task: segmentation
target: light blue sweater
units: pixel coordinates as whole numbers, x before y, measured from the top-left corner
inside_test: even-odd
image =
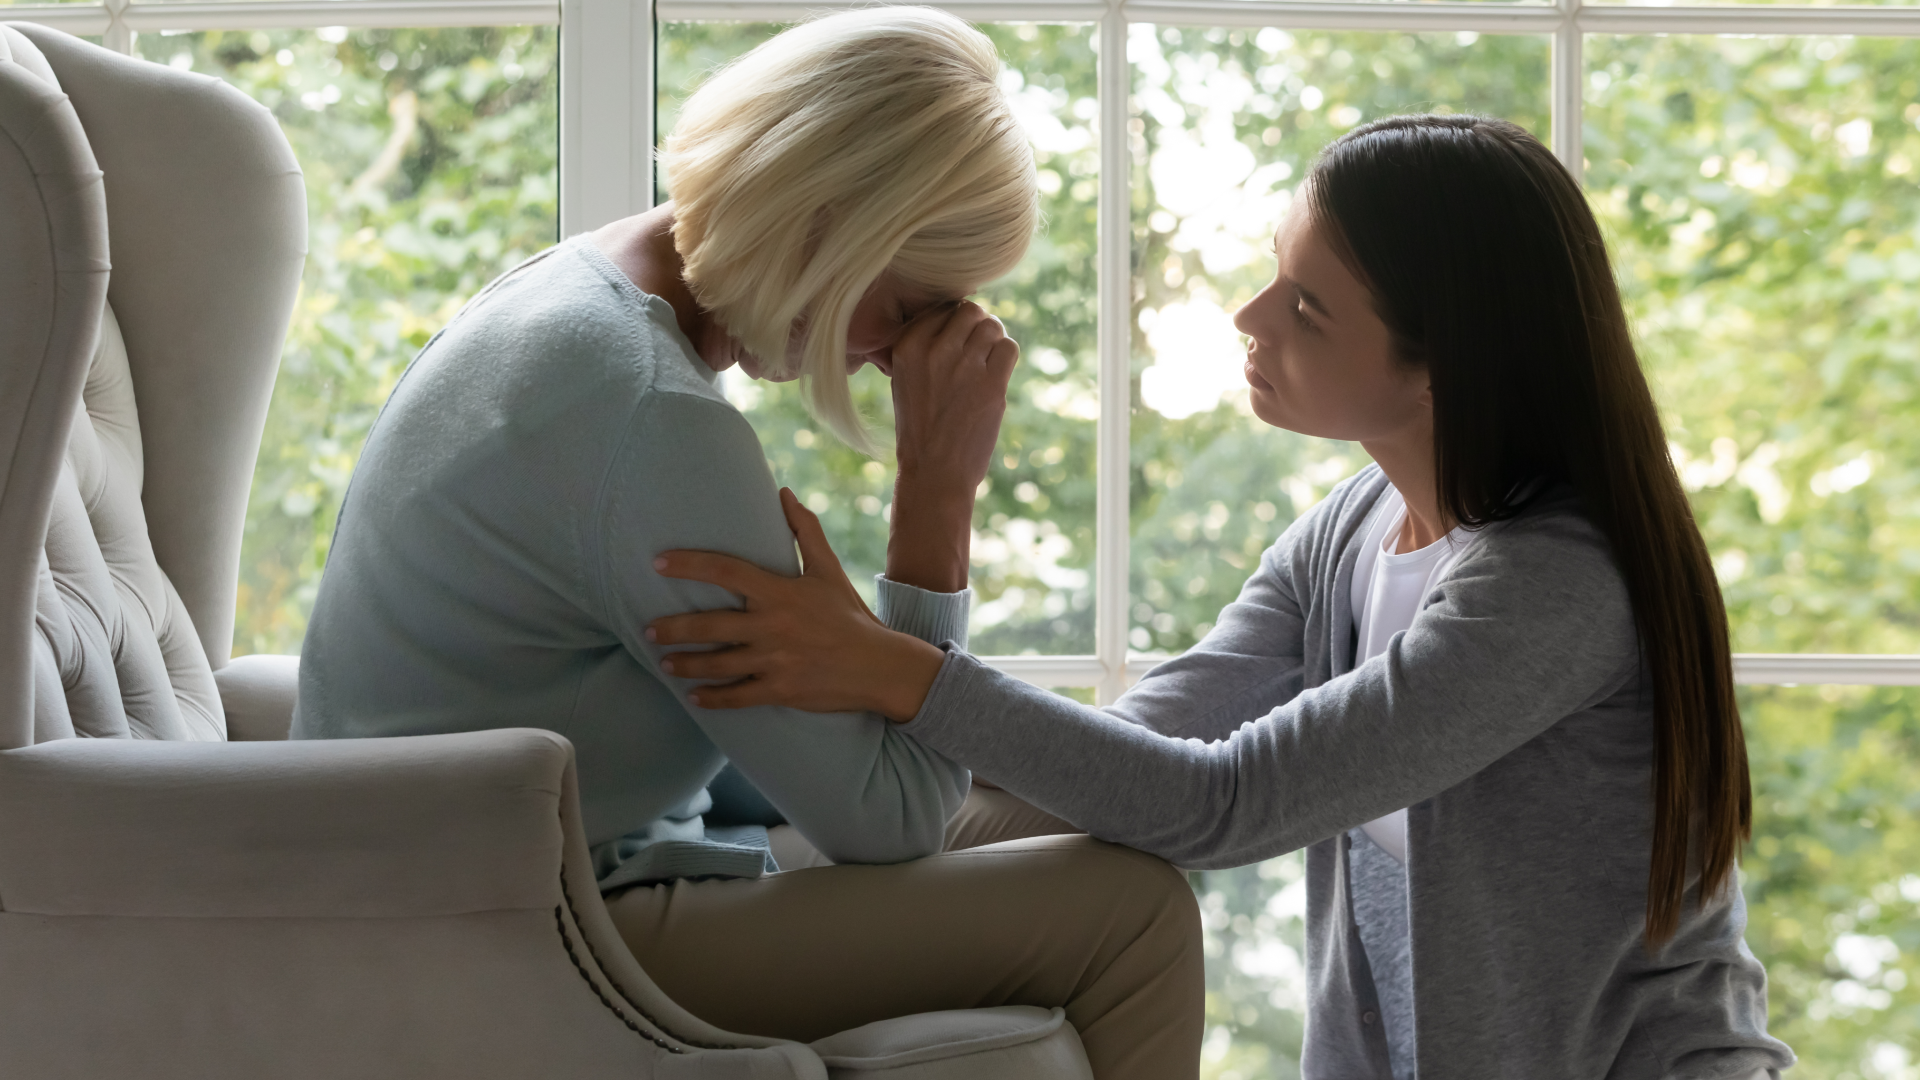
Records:
[[[729,760],[824,854],[836,862],[889,863],[934,854],[967,789],[968,773],[877,715],[811,715],[773,707],[709,712],[687,704],[688,683],[659,673],[660,650],[643,639],[647,623],[663,615],[737,605],[737,599],[715,587],[658,577],[651,565],[659,551],[683,548],[728,552],[785,575],[799,572],[795,548],[755,433],[720,393],[664,301],[643,293],[585,237],[572,238],[491,284],[428,344],[402,379],[371,432],[344,504],[303,649],[294,738],[393,736],[532,725],[562,733],[576,745],[584,822],[604,888],[689,876],[756,876],[771,866],[763,827],[705,828],[706,785]],[[877,607],[889,626],[936,642],[964,635],[970,593],[936,594],[881,580]]]

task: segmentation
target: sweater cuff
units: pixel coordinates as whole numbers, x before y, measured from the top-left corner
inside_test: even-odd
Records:
[[[876,575],[877,616],[888,628],[936,645],[951,641],[963,650],[966,646],[968,621],[972,594],[970,588],[954,593],[938,593],[890,580],[883,575]]]

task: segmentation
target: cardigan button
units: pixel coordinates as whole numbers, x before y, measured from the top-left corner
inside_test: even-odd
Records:
[[[1369,1010],[1362,1014],[1363,1023],[1367,1025],[1371,1025],[1377,1022],[1378,1016],[1376,1012]]]

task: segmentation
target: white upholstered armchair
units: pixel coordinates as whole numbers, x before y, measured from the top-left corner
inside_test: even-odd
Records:
[[[535,729],[386,740],[284,743],[298,662],[281,656],[229,660],[244,499],[305,249],[305,207],[299,167],[269,113],[223,83],[111,53],[44,27],[0,24],[0,1077],[109,1077],[663,1077],[1088,1078],[1079,1040],[1058,1011],[1012,1008],[921,1015],[883,1022],[806,1045],[725,1033],[684,1012],[658,990],[621,943],[598,897],[578,819],[571,745]]]

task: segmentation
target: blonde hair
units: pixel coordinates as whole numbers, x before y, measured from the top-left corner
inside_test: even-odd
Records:
[[[847,328],[854,309],[873,282],[889,268],[910,285],[937,295],[968,291],[1011,270],[1026,251],[1039,219],[1033,150],[998,86],[999,61],[991,41],[966,23],[933,8],[876,7],[831,15],[790,28],[719,71],[688,99],[660,156],[675,203],[674,241],[692,294],[772,375],[801,377],[809,410],[850,445],[870,453],[873,447],[853,401],[845,365]],[[788,362],[788,341],[802,319],[805,336],[797,373]]]

